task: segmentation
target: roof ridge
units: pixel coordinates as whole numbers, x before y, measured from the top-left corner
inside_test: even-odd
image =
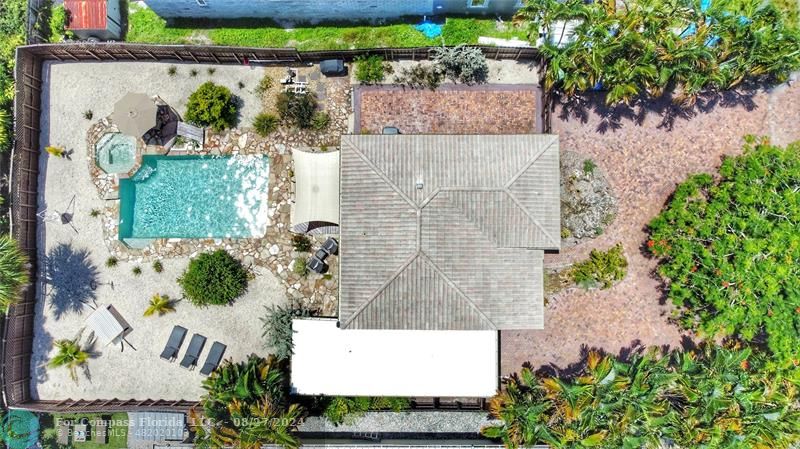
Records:
[[[477,313],[482,319],[490,325],[492,329],[498,329],[498,327],[474,302],[469,296],[464,293],[454,281],[447,276],[442,269],[437,266],[435,262],[428,257],[424,250],[419,250],[419,257],[423,258],[437,274],[467,302]]]
[[[352,142],[347,139],[342,139],[340,144],[343,148],[346,145],[358,155],[380,178],[408,203],[417,210],[419,210],[418,206],[397,186],[393,183],[389,177],[371,160]]]
[[[520,170],[508,180],[502,188],[508,190],[512,184],[513,185],[531,166],[537,162],[540,157],[556,143],[558,142],[557,136],[553,135],[553,140],[547,145],[542,148],[539,152],[534,155],[530,161],[524,164]]]
[[[548,239],[554,246],[560,246],[560,241],[557,241],[537,219],[533,215],[519,200],[509,189],[504,189],[505,192],[511,199],[520,209],[540,230]]]

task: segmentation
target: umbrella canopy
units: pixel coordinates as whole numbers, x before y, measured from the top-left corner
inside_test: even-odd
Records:
[[[122,133],[136,137],[141,136],[156,125],[157,110],[157,106],[151,98],[144,94],[138,93],[128,93],[115,104],[114,111],[112,115],[112,119]]]

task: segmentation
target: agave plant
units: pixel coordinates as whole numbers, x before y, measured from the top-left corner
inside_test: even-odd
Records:
[[[9,236],[0,236],[0,305],[3,311],[7,311],[9,306],[18,302],[22,292],[27,286],[29,282],[29,263],[27,258],[20,248],[16,241]]]
[[[175,312],[175,306],[174,301],[170,299],[168,295],[155,294],[150,300],[149,305],[142,316],[148,317],[157,314],[158,316],[162,316],[168,313]]]
[[[90,356],[88,352],[83,350],[80,345],[78,339],[73,340],[63,339],[55,342],[54,346],[58,349],[58,353],[49,361],[48,366],[52,368],[65,367],[69,370],[71,379],[76,382],[78,381],[77,368],[84,366],[87,362]]]

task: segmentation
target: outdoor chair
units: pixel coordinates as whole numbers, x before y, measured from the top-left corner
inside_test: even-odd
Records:
[[[329,237],[323,244],[320,248],[330,255],[338,255],[339,246],[337,241],[334,237]]]
[[[327,264],[315,256],[308,259],[306,264],[307,268],[316,273],[321,274],[325,273],[328,268]]]
[[[172,331],[165,347],[160,356],[163,359],[170,361],[174,361],[183,342],[188,330],[181,326],[175,326]]]
[[[184,368],[191,370],[197,365],[198,360],[206,341],[206,337],[199,334],[194,334],[191,339],[189,345],[180,365]]]
[[[207,376],[211,374],[217,367],[221,361],[225,351],[227,347],[223,344],[215,341],[211,347],[205,362],[203,366],[200,371],[200,374]]]
[[[329,253],[323,249],[319,249],[315,252],[314,257],[324,262],[325,260],[329,255]]]

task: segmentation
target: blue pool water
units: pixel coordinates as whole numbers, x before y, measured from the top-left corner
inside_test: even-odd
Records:
[[[132,169],[135,163],[136,148],[135,138],[119,133],[107,133],[100,138],[95,147],[95,158],[98,166],[107,173],[126,173]]]
[[[269,162],[267,157],[247,156],[215,157],[191,156],[144,156],[141,167],[133,177],[120,181],[120,218],[119,239],[170,238],[237,238],[261,236],[265,233],[268,222],[268,196]]]

